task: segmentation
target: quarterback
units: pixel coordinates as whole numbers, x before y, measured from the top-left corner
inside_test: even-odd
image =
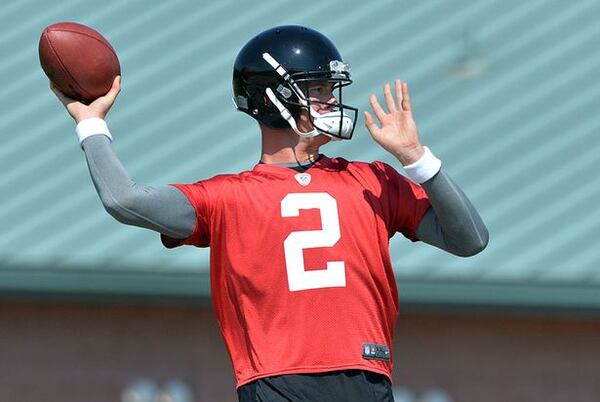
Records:
[[[185,245],[211,248],[211,294],[218,323],[232,362],[240,401],[392,401],[392,340],[399,309],[398,294],[389,252],[389,239],[398,232],[412,241],[422,241],[458,256],[472,256],[486,248],[488,231],[470,201],[446,173],[440,160],[420,141],[411,106],[407,83],[398,80],[384,87],[382,105],[374,94],[370,96],[371,112],[364,112],[365,125],[375,143],[394,156],[406,171],[408,178],[398,173],[394,167],[381,162],[360,162],[324,155],[320,148],[331,141],[352,139],[359,110],[344,103],[343,89],[352,83],[350,68],[331,41],[315,30],[299,26],[279,26],[256,35],[240,50],[233,67],[233,99],[237,109],[257,120],[261,136],[260,160],[252,169],[236,174],[220,175],[193,183],[150,187],[137,185],[129,176],[112,149],[112,138],[104,119],[121,89],[118,77],[108,93],[86,106],[52,88],[77,123],[76,131],[95,186],[106,210],[120,222],[160,232],[163,245],[170,248]]]

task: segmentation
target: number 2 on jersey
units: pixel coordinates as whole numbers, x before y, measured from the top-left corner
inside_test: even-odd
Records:
[[[340,238],[340,229],[337,202],[329,193],[290,193],[285,196],[281,202],[281,217],[298,217],[301,209],[319,209],[322,223],[322,230],[293,231],[287,236],[284,242],[285,261],[287,271],[289,290],[296,291],[332,287],[346,287],[345,265],[343,261],[327,261],[325,269],[311,270],[305,270],[303,250],[308,248],[331,247],[335,245]]]

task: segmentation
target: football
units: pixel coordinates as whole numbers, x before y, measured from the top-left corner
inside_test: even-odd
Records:
[[[81,24],[72,22],[61,22],[46,27],[42,32],[39,43],[39,55],[41,67],[50,80],[66,95],[87,104],[99,97],[104,95],[109,91],[116,76],[121,74],[119,61],[115,51],[109,42],[99,33],[91,28]]]

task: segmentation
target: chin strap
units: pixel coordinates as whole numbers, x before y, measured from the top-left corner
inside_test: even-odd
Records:
[[[329,136],[335,139],[347,138],[352,131],[353,127],[353,123],[351,118],[340,111],[329,112],[323,114],[319,114],[309,107],[312,117],[313,115],[313,123],[316,129],[320,131],[321,133]]]
[[[299,136],[308,138],[317,136],[324,133],[319,132],[316,128],[308,132],[303,132],[298,129],[297,124],[295,120],[289,111],[275,95],[271,88],[267,88],[266,93],[271,102],[276,106],[280,113],[283,119],[286,120],[291,127]]]

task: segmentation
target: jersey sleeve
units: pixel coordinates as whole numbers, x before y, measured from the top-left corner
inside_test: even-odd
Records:
[[[382,196],[381,200],[386,211],[388,228],[391,237],[394,233],[399,232],[409,239],[415,241],[417,228],[426,211],[430,208],[430,202],[424,189],[419,185],[411,181],[397,172],[394,168],[382,162],[374,162],[377,168],[380,180],[382,184]]]
[[[199,247],[208,247],[210,244],[209,215],[210,217],[210,196],[204,183],[201,181],[193,184],[174,184],[173,186],[180,190],[186,197],[195,210],[196,216],[196,222],[194,230],[188,238],[184,239],[176,239],[163,234],[161,236],[161,240],[164,246],[168,248],[173,248],[184,245],[191,245]]]

